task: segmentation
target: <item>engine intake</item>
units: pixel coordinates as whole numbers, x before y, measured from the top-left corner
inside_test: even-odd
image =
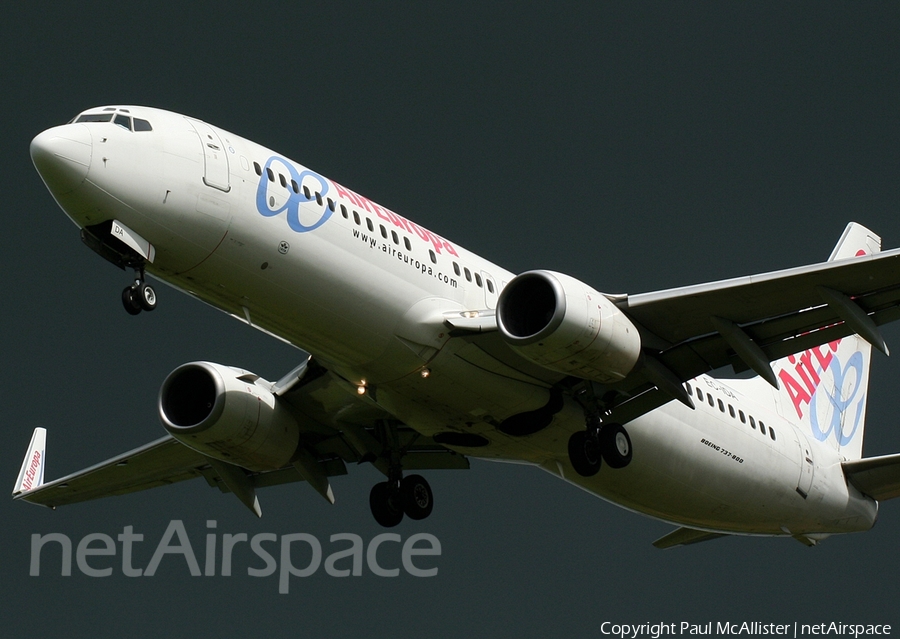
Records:
[[[160,391],[158,405],[160,420],[168,432],[182,443],[205,455],[253,470],[270,470],[284,467],[293,456],[298,445],[300,431],[298,423],[289,410],[268,389],[256,384],[258,377],[243,370],[208,362],[193,362],[178,367],[165,380]]]
[[[641,343],[638,331],[632,323],[607,297],[574,278],[560,273],[540,270],[523,273],[506,285],[498,300],[497,313],[498,327],[504,339],[511,347],[529,360],[553,370],[604,383],[612,383],[623,379],[634,367],[640,355]]]

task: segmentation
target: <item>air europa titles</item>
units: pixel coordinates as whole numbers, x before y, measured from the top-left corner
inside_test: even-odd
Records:
[[[395,226],[414,234],[422,240],[431,243],[438,254],[445,250],[450,254],[458,257],[458,253],[448,241],[387,209],[332,181],[338,196],[346,199],[356,206],[372,213]]]
[[[824,345],[810,349],[799,354],[789,356],[788,361],[794,366],[794,370],[782,369],[778,375],[792,401],[794,407],[798,417],[803,418],[803,406],[809,404],[822,380],[819,373],[828,369],[840,344],[839,340],[827,344],[827,351]]]
[[[838,353],[841,339],[788,357],[788,362],[794,368],[786,367],[779,371],[778,376],[800,419],[808,418],[813,436],[819,441],[823,441],[833,434],[837,443],[842,446],[850,442],[856,434],[865,405],[865,392],[861,392],[864,365],[862,351],[854,350],[849,355],[843,354],[843,363]]]
[[[24,480],[22,486],[23,490],[29,490],[32,488],[37,472],[39,468],[42,455],[39,450],[35,450],[27,470],[26,469]]]
[[[257,189],[256,204],[258,212],[265,217],[273,217],[285,212],[289,227],[296,232],[301,233],[312,231],[323,225],[334,213],[330,187],[334,186],[334,198],[339,202],[343,201],[350,205],[368,212],[432,245],[437,254],[444,252],[458,257],[457,251],[447,240],[356,193],[307,169],[299,171],[289,160],[273,155],[265,162]],[[269,192],[270,184],[274,189],[283,188],[288,198],[279,206],[282,197]],[[320,211],[312,215],[307,206],[302,209],[300,205],[315,202]],[[287,180],[279,170],[282,166],[289,176]]]

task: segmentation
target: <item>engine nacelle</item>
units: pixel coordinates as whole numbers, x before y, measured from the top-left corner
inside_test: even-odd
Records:
[[[171,435],[187,446],[205,455],[252,470],[272,470],[285,466],[293,456],[298,446],[300,431],[299,424],[288,409],[268,389],[256,384],[258,377],[243,370],[208,362],[193,362],[178,367],[165,380],[159,393],[158,408],[162,424]]]
[[[576,279],[560,273],[539,270],[524,273],[516,277],[505,287],[498,300],[497,313],[498,327],[506,342],[516,351],[533,362],[556,371],[604,383],[611,383],[621,380],[633,369],[640,356],[641,342],[638,330],[628,318],[605,296]]]

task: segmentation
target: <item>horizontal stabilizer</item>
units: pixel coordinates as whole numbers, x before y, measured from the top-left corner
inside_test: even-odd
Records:
[[[673,548],[672,547],[697,543],[722,537],[727,535],[723,533],[715,533],[684,527],[680,527],[657,540],[653,544],[656,548],[663,549]]]
[[[900,453],[845,462],[842,465],[846,478],[861,492],[877,500],[885,500],[900,497]]]

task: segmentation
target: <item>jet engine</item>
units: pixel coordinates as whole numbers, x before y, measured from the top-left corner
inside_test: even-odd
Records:
[[[637,363],[641,350],[641,341],[637,328],[607,297],[574,278],[560,273],[538,270],[521,274],[506,285],[498,300],[497,313],[498,328],[506,342],[516,351],[529,360],[553,370],[603,383],[613,383],[625,377]]]
[[[178,367],[166,378],[159,393],[158,406],[160,420],[168,432],[183,444],[205,455],[252,470],[260,471],[281,468],[291,460],[298,446],[300,430],[298,422],[287,407],[267,388],[256,383],[259,377],[244,370],[208,362],[193,362]]]

